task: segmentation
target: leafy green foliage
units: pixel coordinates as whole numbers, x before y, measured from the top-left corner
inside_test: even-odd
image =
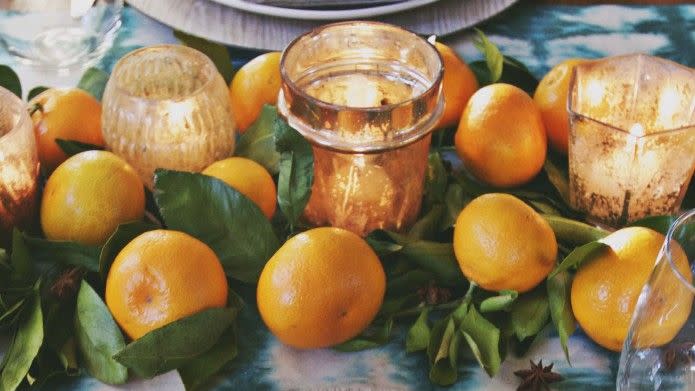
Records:
[[[474,306],[470,306],[467,311],[461,322],[460,330],[464,335],[465,339],[479,364],[488,374],[489,376],[493,376],[497,374],[501,365],[501,358],[499,350],[500,340],[500,330],[496,326],[486,319],[476,310]]]
[[[115,232],[107,239],[106,243],[102,246],[99,257],[99,265],[98,270],[101,277],[105,279],[113,261],[118,254],[128,243],[141,234],[156,228],[154,225],[140,221],[134,221],[136,222],[127,223],[119,225]]]
[[[27,96],[27,100],[30,100],[37,96],[43,92],[49,89],[49,87],[42,86],[38,86],[33,88],[29,91],[29,92]]]
[[[608,232],[600,228],[595,227],[582,222],[558,216],[543,214],[544,219],[547,221],[553,230],[558,241],[575,245],[584,245],[594,241],[596,241],[608,235]]]
[[[521,341],[536,334],[541,331],[548,321],[550,316],[550,311],[548,299],[545,289],[541,286],[524,295],[520,296],[513,305],[511,309],[511,325],[513,330],[519,341]]]
[[[43,341],[44,335],[43,318],[40,299],[37,285],[32,296],[28,314],[18,326],[16,333],[8,350],[3,359],[2,370],[0,373],[0,389],[5,390],[14,390],[19,386],[27,375],[34,360],[38,354]]]
[[[483,32],[479,29],[475,29],[477,36],[473,42],[475,47],[483,54],[488,72],[488,76],[484,81],[486,82],[484,83],[480,79],[481,84],[490,84],[496,82],[501,78],[504,64],[504,58],[498,47],[489,41]]]
[[[280,155],[275,146],[275,123],[279,120],[277,110],[274,106],[264,105],[258,119],[239,138],[235,151],[235,155],[253,160],[263,166],[272,174],[278,173],[279,169]]]
[[[91,67],[85,71],[78,83],[77,87],[87,92],[99,101],[101,101],[109,76],[107,73],[97,68]]]
[[[548,276],[549,279],[560,273],[568,270],[571,268],[578,268],[581,264],[594,258],[604,251],[609,251],[610,247],[602,242],[594,241],[574,249]]]
[[[546,283],[548,299],[552,321],[559,336],[561,343],[567,362],[571,362],[567,345],[569,338],[573,333],[576,328],[576,322],[572,310],[570,300],[571,278],[567,272],[560,272],[549,278]]]
[[[505,311],[509,310],[519,296],[518,292],[511,290],[504,290],[499,292],[499,294],[485,299],[480,303],[480,313],[501,311]]]
[[[27,236],[23,236],[32,257],[38,262],[49,264],[57,262],[66,265],[80,266],[85,268],[90,271],[99,271],[99,260],[100,248],[95,246],[89,246],[67,241],[55,241]]]
[[[79,153],[92,150],[103,150],[103,147],[77,141],[71,140],[56,139],[55,141],[64,153],[68,156],[73,156]]]
[[[472,62],[470,66],[481,86],[501,82],[511,84],[520,88],[532,95],[538,85],[538,81],[524,64],[512,57],[503,55],[497,46],[488,39],[482,31],[476,29],[477,36],[474,39],[474,45],[483,56],[484,60]]]
[[[206,40],[206,39],[188,34],[179,30],[174,30],[173,35],[186,46],[196,49],[204,54],[208,56],[224,79],[227,84],[231,82],[233,74],[233,69],[228,50],[224,45]]]
[[[408,331],[406,338],[406,351],[409,353],[427,349],[430,338],[430,329],[428,323],[428,316],[429,310],[425,307],[420,313],[416,321]]]
[[[218,341],[211,349],[197,357],[194,358],[182,366],[177,369],[187,390],[196,390],[201,388],[209,379],[237,356],[238,352],[236,327],[230,326],[222,335]]]
[[[277,189],[279,206],[292,229],[296,224],[310,198],[314,172],[314,160],[311,146],[306,139],[279,117],[275,121],[274,130],[276,150],[280,153],[279,174]]]
[[[341,344],[335,346],[333,349],[344,352],[351,352],[374,348],[386,344],[390,339],[393,326],[393,319],[390,318],[381,324],[373,325],[358,336]]]
[[[22,97],[22,89],[20,81],[18,76],[13,69],[6,65],[0,64],[0,86],[5,88],[14,94],[21,99]]]

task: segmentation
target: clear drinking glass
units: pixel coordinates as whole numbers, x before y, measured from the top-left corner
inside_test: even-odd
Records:
[[[234,149],[236,125],[232,115],[227,85],[212,61],[204,54],[194,49],[178,45],[158,45],[135,50],[117,62],[106,86],[102,100],[102,130],[106,146],[127,161],[138,171],[145,184],[152,188],[154,169],[162,168],[194,172],[200,172],[211,163],[231,155]]]
[[[21,62],[51,68],[65,68],[75,65],[85,66],[98,57],[111,45],[115,33],[119,26],[123,0],[0,0],[0,43]]]
[[[692,306],[695,289],[693,285],[693,268],[695,264],[695,209],[684,214],[673,223],[667,234],[651,276],[641,293],[636,306],[631,325],[621,354],[617,385],[617,390],[695,390],[695,313]],[[666,298],[671,305],[663,305]]]
[[[0,87],[0,247],[6,246],[9,242],[11,232],[14,227],[26,228],[33,220],[35,209],[39,165],[34,132],[32,122],[29,117],[25,103],[6,89]]]

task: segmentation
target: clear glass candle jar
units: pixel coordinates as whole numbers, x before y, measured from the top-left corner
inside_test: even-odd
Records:
[[[227,85],[210,59],[199,51],[180,45],[161,45],[134,50],[116,63],[103,94],[102,132],[108,149],[127,160],[138,172],[147,186],[152,187],[154,169],[162,168],[194,172],[200,172],[211,163],[231,155],[235,144],[235,123],[232,116]]]
[[[0,247],[8,245],[13,227],[25,228],[30,225],[35,215],[38,169],[39,165],[35,137],[32,122],[29,117],[26,105],[18,97],[0,86]]]
[[[375,229],[405,230],[415,221],[419,212],[432,129],[441,115],[443,106],[441,94],[442,60],[433,45],[414,34],[391,25],[373,22],[345,22],[323,26],[297,38],[284,51],[281,62],[282,87],[278,101],[279,112],[313,145],[315,171],[311,197],[303,216],[311,225],[328,225],[345,228],[363,236]]]

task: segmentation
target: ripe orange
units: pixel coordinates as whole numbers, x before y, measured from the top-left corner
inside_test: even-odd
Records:
[[[253,201],[261,210],[268,219],[272,218],[276,210],[276,188],[272,177],[264,167],[252,160],[240,157],[233,157],[213,163],[202,172],[203,174],[215,177],[223,181]]]
[[[626,337],[636,303],[643,286],[647,282],[664,239],[663,235],[650,229],[641,227],[627,227],[619,230],[600,240],[611,247],[580,267],[574,278],[571,289],[571,303],[573,312],[578,322],[587,335],[598,344],[613,351],[620,351]],[[653,346],[659,346],[670,342],[675,336],[689,317],[691,306],[676,305],[677,303],[692,302],[691,293],[674,286],[672,290],[652,293],[657,297],[650,303],[650,315],[657,321],[654,328],[641,330],[641,341],[653,341]],[[675,263],[683,276],[692,276],[686,254],[678,244],[674,243],[672,250]]]
[[[567,100],[569,93],[569,85],[572,73],[575,66],[584,62],[589,61],[584,59],[568,59],[553,67],[543,78],[538,85],[534,95],[534,100],[541,112],[549,143],[552,148],[561,153],[567,154],[568,148],[569,126],[569,118],[567,106]]]
[[[258,56],[240,68],[235,74],[230,86],[230,94],[231,108],[239,130],[242,134],[258,117],[264,104],[275,105],[281,87],[280,64],[281,52],[270,52]]]
[[[444,72],[442,84],[442,91],[445,102],[444,112],[439,122],[436,127],[441,128],[451,127],[457,125],[468,100],[478,88],[478,82],[475,75],[464,61],[459,58],[455,51],[442,43],[436,42],[435,46],[442,57],[444,68]]]
[[[155,329],[177,320],[209,308],[225,306],[227,301],[228,285],[222,266],[216,255],[206,244],[191,236],[182,232],[166,230],[155,230],[143,233],[125,246],[116,257],[108,273],[105,290],[105,301],[115,320],[130,338],[136,339]]]
[[[498,83],[481,88],[470,99],[462,115],[455,137],[456,150],[467,168],[480,180],[493,186],[506,188],[521,185],[533,179],[542,168],[546,157],[547,147],[546,136],[540,112],[533,100],[523,90],[508,84]]]
[[[41,225],[45,234],[48,239],[74,241],[89,245],[102,245],[121,223],[142,219],[145,207],[145,198],[143,184],[140,178],[131,166],[114,154],[106,151],[86,151],[73,156],[61,164],[51,175],[46,183],[41,204],[40,215]]]
[[[40,162],[49,172],[53,170],[68,157],[65,154],[55,141],[57,139],[71,140],[100,146],[104,145],[101,128],[101,104],[93,97],[84,91],[76,88],[67,88],[65,89],[48,89],[32,99],[29,103],[30,108],[34,107],[38,108],[32,115],[38,145],[37,145]]]
[[[261,273],[257,289],[257,303],[262,318],[272,333],[285,344],[299,348],[321,348],[339,344],[357,335],[366,328],[376,315],[382,303],[385,291],[385,273],[378,258],[367,242],[355,234],[339,228],[322,227],[301,233],[288,240],[270,259]]]
[[[507,194],[491,193],[480,196],[473,200],[462,210],[457,219],[454,231],[453,245],[456,258],[464,275],[484,289],[492,291],[511,290],[526,292],[538,285],[552,270],[556,262],[557,244],[554,232],[549,225],[540,215],[518,198]]]

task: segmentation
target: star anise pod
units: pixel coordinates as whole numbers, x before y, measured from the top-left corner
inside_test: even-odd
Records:
[[[449,289],[436,286],[432,281],[428,286],[420,288],[417,293],[421,300],[426,302],[429,305],[434,305],[443,303],[448,302],[451,298],[452,294]]]
[[[549,390],[549,384],[563,380],[563,378],[560,374],[552,372],[553,364],[543,367],[542,359],[536,364],[532,361],[530,361],[531,367],[530,369],[520,370],[515,371],[514,374],[523,379],[517,390],[520,391],[532,391]]]
[[[695,342],[685,342],[672,345],[665,349],[662,355],[662,359],[665,371],[672,371],[681,365],[688,364],[695,361],[695,353],[693,349]]]
[[[50,288],[50,292],[57,298],[61,300],[72,297],[76,293],[83,275],[83,270],[79,267],[75,267],[68,269],[61,273]]]

